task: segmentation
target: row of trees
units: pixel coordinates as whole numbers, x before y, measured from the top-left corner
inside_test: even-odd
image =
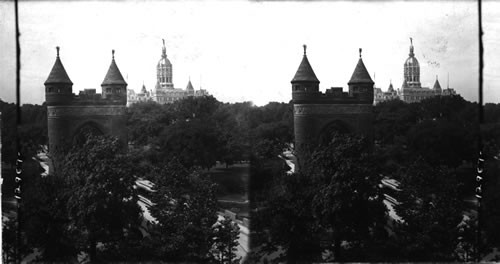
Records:
[[[208,169],[218,161],[224,162],[229,165],[242,160],[249,160],[252,154],[267,151],[265,147],[270,143],[274,145],[292,142],[293,138],[293,117],[290,104],[280,103],[271,103],[263,107],[256,107],[249,103],[224,104],[211,97],[200,97],[196,98],[187,98],[171,104],[160,105],[153,102],[138,103],[131,106],[128,113],[128,119],[129,139],[137,146],[148,146],[150,150],[148,154],[154,162],[162,162],[177,157],[183,165],[190,167],[195,166]]]

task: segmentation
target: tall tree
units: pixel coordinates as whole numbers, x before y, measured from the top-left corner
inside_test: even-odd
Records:
[[[239,226],[235,223],[229,218],[225,217],[220,220],[213,226],[214,238],[214,244],[211,250],[211,254],[215,257],[216,262],[223,264],[233,264],[239,263],[241,257],[237,259],[236,253],[237,249],[240,230]]]
[[[153,241],[154,254],[162,261],[206,261],[210,258],[209,251],[213,245],[212,226],[217,222],[217,201],[215,197],[215,185],[209,181],[208,176],[192,170],[187,169],[178,161],[174,159],[165,166],[154,171],[149,176],[155,184],[155,190],[150,197],[154,205],[150,208],[151,214],[157,221],[150,230]]]
[[[117,138],[89,136],[83,146],[77,146],[67,154],[62,175],[67,179],[70,193],[67,204],[69,217],[71,221],[70,230],[76,235],[75,237],[83,249],[88,250],[91,261],[96,260],[97,254],[96,247],[98,242],[105,243],[127,238],[128,230],[136,228],[139,223],[139,214],[140,210],[137,204],[137,196],[133,187],[135,180],[127,156],[123,154],[123,148]]]
[[[400,187],[403,191],[399,193],[397,200],[401,203],[395,206],[397,213],[404,221],[397,233],[405,247],[405,251],[401,252],[405,257],[407,261],[451,261],[455,259],[454,253],[459,240],[459,225],[463,219],[463,203],[459,193],[459,184],[454,170],[442,165],[438,166],[432,165],[420,157],[414,161],[403,173]]]
[[[365,253],[375,246],[376,236],[384,235],[385,215],[385,207],[382,202],[382,195],[378,188],[380,177],[375,166],[376,162],[372,154],[369,142],[352,135],[346,135],[334,134],[331,141],[326,144],[315,149],[301,172],[290,175],[282,174],[277,176],[271,187],[267,188],[268,201],[263,203],[256,213],[257,232],[261,234],[269,233],[269,251],[284,250],[284,257],[289,263],[308,261],[322,261],[321,252],[326,249],[332,251],[335,261],[363,261],[374,259],[372,255]]]

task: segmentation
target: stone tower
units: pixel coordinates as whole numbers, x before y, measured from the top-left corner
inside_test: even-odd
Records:
[[[328,142],[333,131],[341,133],[356,133],[372,139],[372,121],[373,89],[374,84],[363,62],[360,48],[360,56],[351,78],[348,83],[348,92],[344,92],[342,87],[334,87],[327,89],[324,93],[319,91],[319,81],[314,72],[307,57],[306,50],[305,44],[303,58],[295,75],[291,82],[292,86],[292,99],[294,107],[294,119],[295,149],[299,159],[299,165],[306,158],[304,154],[319,144]]]
[[[126,121],[126,107],[127,97],[126,90],[127,84],[123,78],[116,64],[113,50],[111,64],[102,84],[102,95],[97,93],[95,89],[86,89],[77,95],[73,94],[72,87],[73,84],[68,75],[63,65],[59,56],[59,47],[57,47],[57,56],[53,67],[45,83],[45,87],[48,121],[49,152],[54,158],[56,153],[64,152],[78,141],[84,132],[100,135],[110,135],[118,137],[125,147],[127,142]]]

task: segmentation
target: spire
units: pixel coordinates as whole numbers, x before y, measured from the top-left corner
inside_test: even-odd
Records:
[[[438,76],[436,74],[436,80],[433,87],[434,90],[441,90],[441,88],[440,84],[438,80]]]
[[[390,81],[390,86],[389,84],[388,90],[389,92],[393,92],[394,90],[392,83],[392,78]]]
[[[410,51],[409,55],[410,57],[414,57],[414,48],[412,43],[412,39],[410,36]]]
[[[56,60],[50,73],[47,79],[44,84],[46,85],[49,84],[61,83],[62,84],[73,84],[68,75],[60,59],[59,55],[59,51],[60,49],[58,45],[56,48],[57,55],[56,56]]]
[[[294,77],[291,82],[304,81],[314,82],[319,83],[319,81],[314,72],[307,58],[306,51],[307,47],[304,43],[303,47],[304,49],[304,53],[302,61],[298,68],[298,69]]]
[[[369,74],[362,60],[361,55],[361,47],[360,50],[360,57],[348,84],[355,83],[370,83],[374,84],[374,83]]]
[[[117,66],[114,57],[115,50],[112,50],[112,59],[111,64],[105,77],[101,85],[101,86],[106,85],[114,84],[127,85],[122,75]]]
[[[166,52],[165,41],[166,40],[162,39],[163,43],[162,52],[162,58],[166,58],[167,57]]]
[[[190,80],[191,79],[189,79],[186,89],[188,91],[193,91],[194,89]]]

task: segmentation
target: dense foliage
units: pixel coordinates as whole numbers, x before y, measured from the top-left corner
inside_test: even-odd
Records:
[[[48,177],[39,177],[40,169],[35,162],[26,163],[22,223],[27,248],[40,248],[44,261],[72,261],[78,252],[83,250],[99,260],[164,261],[222,261],[215,258],[213,252],[225,252],[230,260],[236,232],[219,232],[233,229],[222,221],[223,228],[215,228],[217,204],[214,194],[215,186],[203,172],[219,161],[228,165],[247,160],[251,161],[250,198],[252,209],[252,249],[263,254],[251,256],[255,262],[262,262],[266,253],[279,252],[286,261],[447,261],[470,260],[474,250],[476,223],[474,198],[475,172],[481,138],[485,162],[481,227],[482,233],[482,252],[500,246],[499,210],[500,164],[500,104],[485,104],[484,109],[484,124],[478,126],[478,106],[458,96],[430,98],[419,103],[407,104],[397,100],[380,103],[374,107],[374,142],[367,148],[363,139],[350,135],[335,135],[329,145],[313,151],[309,169],[290,175],[283,154],[293,140],[293,112],[291,103],[270,103],[259,108],[248,102],[231,104],[218,102],[214,97],[191,98],[164,105],[149,102],[137,103],[128,108],[128,133],[131,145],[127,154],[121,152],[113,139],[94,139],[68,154],[65,168]],[[22,126],[16,127],[16,105],[0,102],[2,117],[2,161],[14,165],[17,150],[16,139],[20,139],[23,154],[31,158],[47,140],[46,105],[22,105]],[[138,175],[157,183],[151,213],[158,222],[153,224],[148,236],[141,235],[135,193],[131,186]],[[388,211],[381,202],[383,195],[379,185],[382,176],[398,180],[403,191],[394,194],[400,203],[395,209],[401,220],[388,226]],[[3,194],[11,195],[14,169],[4,173]],[[12,241],[12,221],[4,228],[4,241]],[[214,240],[226,243],[214,246]],[[9,253],[13,249],[4,243]]]
[[[276,175],[268,190],[266,199],[261,201],[262,207],[253,215],[255,237],[269,233],[269,242],[261,241],[263,246],[256,246],[255,257],[260,257],[261,253],[270,253],[279,249],[283,251],[283,259],[290,263],[308,261],[323,261],[322,254],[325,250],[330,253],[329,259],[340,261],[352,261],[373,260],[370,256],[375,250],[376,240],[387,235],[383,228],[385,213],[385,208],[382,202],[382,196],[378,187],[380,180],[374,156],[367,141],[361,138],[345,135],[335,134],[327,145],[316,148],[311,155],[311,159],[305,162],[306,166],[298,173],[289,175],[284,173]],[[347,248],[341,245],[349,243]]]

